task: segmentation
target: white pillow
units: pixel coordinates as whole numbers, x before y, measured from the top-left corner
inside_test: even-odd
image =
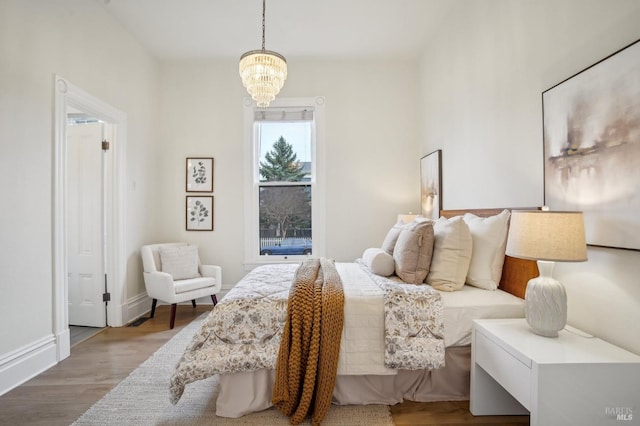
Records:
[[[363,254],[362,259],[365,264],[374,274],[382,276],[389,276],[393,274],[395,270],[395,263],[393,257],[382,249],[380,248],[367,248]]]
[[[484,289],[493,290],[497,289],[501,278],[507,240],[510,210],[503,210],[500,214],[489,217],[479,217],[470,213],[466,213],[463,218],[469,227],[471,233],[473,244],[471,260],[466,279],[467,284]]]
[[[160,246],[158,250],[161,262],[161,270],[172,275],[174,280],[186,279],[200,277],[198,270],[199,259],[198,256],[198,247],[194,245],[186,245],[182,246]]]
[[[398,238],[404,226],[404,221],[403,223],[400,219],[388,232],[382,244],[381,248],[386,252],[391,255],[393,255],[394,248],[396,244]]]
[[[437,290],[446,291],[454,291],[462,289],[464,285],[471,258],[472,246],[471,234],[468,226],[460,215],[450,219],[442,217],[434,223],[434,248],[429,272],[425,281]]]

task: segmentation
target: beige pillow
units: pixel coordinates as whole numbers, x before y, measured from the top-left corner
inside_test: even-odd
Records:
[[[382,244],[381,248],[386,252],[391,255],[392,255],[398,238],[403,227],[404,224],[400,219],[388,232]]]
[[[393,253],[393,258],[395,262],[395,272],[404,282],[416,284],[422,284],[429,271],[433,251],[434,237],[433,221],[429,220],[418,220],[405,225],[402,229],[398,237]]]
[[[170,273],[174,280],[186,279],[200,277],[198,270],[199,259],[198,256],[198,247],[194,245],[186,245],[182,246],[160,246],[158,250],[160,256],[162,272]]]
[[[462,289],[464,285],[471,258],[472,248],[472,240],[469,228],[461,216],[448,219],[442,217],[434,223],[434,234],[435,238],[433,255],[429,273],[426,278],[426,282],[438,290],[445,291],[454,291]]]
[[[507,240],[510,211],[505,209],[500,214],[489,217],[479,217],[470,213],[466,213],[463,218],[469,227],[471,233],[473,244],[471,260],[466,279],[467,284],[484,289],[493,290],[497,289],[501,278]]]
[[[393,274],[395,270],[395,262],[392,256],[382,249],[380,248],[367,248],[363,254],[362,259],[364,263],[374,274],[382,276],[389,276]]]

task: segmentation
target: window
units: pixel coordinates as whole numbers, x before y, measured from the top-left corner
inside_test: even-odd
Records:
[[[307,256],[321,256],[324,252],[324,193],[322,124],[323,120],[323,98],[306,98],[302,99],[275,99],[268,108],[257,108],[253,102],[245,102],[245,142],[246,170],[245,201],[248,207],[245,216],[245,260],[248,265],[269,262],[297,261]]]

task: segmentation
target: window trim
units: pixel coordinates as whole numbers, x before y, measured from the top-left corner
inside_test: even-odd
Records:
[[[259,187],[256,177],[257,171],[254,167],[260,154],[258,144],[254,143],[254,123],[255,111],[262,110],[247,96],[243,101],[244,155],[244,264],[245,270],[250,270],[259,265],[278,263],[296,263],[308,257],[303,255],[291,255],[287,256],[277,255],[263,256],[259,255],[259,217],[258,194]],[[306,97],[302,98],[278,98],[272,101],[269,108],[314,108],[314,119],[313,123],[315,139],[312,143],[312,169],[314,178],[311,183],[312,191],[312,257],[325,257],[326,249],[326,161],[324,109],[325,101],[324,97]]]

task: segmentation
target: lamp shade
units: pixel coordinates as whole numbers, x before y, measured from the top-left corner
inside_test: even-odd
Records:
[[[562,262],[575,262],[587,260],[587,253],[584,226],[583,212],[550,211],[538,211],[512,210],[508,240],[506,250],[506,254],[513,257],[536,260]]]
[[[411,213],[405,214],[398,214],[397,219],[398,221],[402,221],[405,224],[407,224],[413,221],[419,215]]]

